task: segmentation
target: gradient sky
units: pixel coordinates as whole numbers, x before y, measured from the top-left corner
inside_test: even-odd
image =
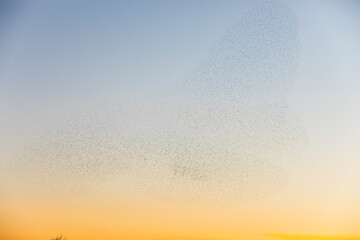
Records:
[[[194,205],[163,202],[145,197],[124,181],[111,180],[85,194],[68,198],[48,199],[15,186],[16,178],[10,174],[9,165],[24,147],[42,134],[43,130],[84,109],[88,109],[106,101],[118,101],[122,99],[135,99],[144,94],[157,95],[185,77],[207,54],[212,45],[224,32],[261,1],[109,1],[105,3],[94,1],[16,1],[0,4],[0,239],[13,240],[49,239],[61,233],[71,239],[159,239],[173,240],[188,239],[315,239],[357,239],[360,233],[360,124],[360,4],[356,1],[277,1],[284,3],[294,11],[297,17],[300,42],[300,60],[296,76],[288,94],[288,103],[301,120],[308,134],[308,146],[301,159],[291,166],[288,183],[279,193],[263,201],[225,205]]]

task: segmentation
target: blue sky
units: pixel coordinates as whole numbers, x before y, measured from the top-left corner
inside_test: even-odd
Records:
[[[0,92],[3,115],[8,116],[11,122],[25,111],[23,103],[32,104],[36,108],[42,109],[37,103],[48,104],[47,108],[68,109],[69,105],[82,107],[84,102],[92,103],[125,97],[135,97],[145,93],[157,93],[166,90],[176,82],[186,77],[200,61],[206,57],[213,43],[246,12],[259,1],[184,1],[171,3],[164,1],[125,1],[100,4],[95,1],[63,1],[59,2],[37,1],[19,1],[12,4],[3,4],[0,40]],[[318,125],[330,124],[329,128],[336,130],[326,119],[337,119],[334,123],[358,118],[359,114],[356,107],[359,102],[360,76],[359,66],[360,62],[359,50],[360,34],[359,4],[355,1],[305,1],[300,4],[296,1],[284,2],[296,13],[298,21],[301,53],[297,76],[288,95],[289,104],[306,120],[319,122],[313,128],[319,130]],[[46,110],[38,116],[49,115]],[[3,125],[6,130],[12,127]],[[32,112],[27,105],[26,111]],[[9,108],[14,114],[8,114]]]
[[[197,63],[203,59],[214,42],[247,11],[259,1],[187,1],[177,2],[155,1],[110,1],[105,4],[101,4],[95,1],[66,1],[56,2],[40,1],[34,2],[21,1],[4,8],[10,9],[3,19],[0,41],[0,49],[2,53],[0,70],[2,94],[11,95],[61,96],[66,97],[100,95],[105,96],[160,89],[186,75]],[[302,52],[302,60],[309,63],[317,69],[305,69],[320,74],[322,69],[347,68],[346,72],[355,70],[359,59],[353,54],[360,36],[356,23],[360,22],[357,14],[358,4],[354,1],[345,1],[341,3],[334,1],[306,1],[301,5],[292,0],[286,3],[297,13],[299,22]],[[336,81],[323,76],[320,81],[310,83],[320,87]],[[349,84],[356,84],[353,79]],[[321,66],[316,65],[321,61]],[[338,91],[338,86],[333,90]]]

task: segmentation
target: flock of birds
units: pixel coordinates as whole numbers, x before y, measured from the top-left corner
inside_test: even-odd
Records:
[[[298,158],[305,145],[306,133],[299,120],[287,105],[287,93],[294,77],[299,56],[299,44],[296,19],[292,11],[282,5],[274,3],[263,3],[246,14],[241,21],[228,30],[223,37],[216,42],[209,54],[190,74],[187,80],[180,83],[162,97],[145,97],[136,102],[104,104],[81,114],[48,130],[37,142],[28,146],[20,156],[16,164],[35,185],[44,187],[50,192],[63,190],[71,193],[84,190],[97,183],[123,175],[131,176],[135,185],[147,193],[171,201],[218,201],[258,199],[267,197],[281,189],[286,181],[286,165]]]

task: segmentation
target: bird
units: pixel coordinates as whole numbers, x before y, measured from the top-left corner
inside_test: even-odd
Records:
[[[296,16],[289,8],[282,4],[270,2],[265,2],[256,6],[225,32],[213,45],[208,54],[188,75],[187,79],[178,83],[161,96],[146,96],[136,101],[106,103],[83,112],[47,130],[41,138],[24,149],[17,164],[25,171],[31,173],[36,184],[50,189],[57,188],[72,193],[86,189],[93,185],[122,175],[131,176],[135,185],[147,193],[171,201],[207,201],[250,200],[267,198],[280,190],[287,181],[286,167],[299,157],[306,144],[306,131],[297,115],[287,104],[287,95],[299,61],[299,40]]]

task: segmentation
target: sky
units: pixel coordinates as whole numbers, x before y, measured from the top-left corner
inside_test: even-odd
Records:
[[[320,239],[360,239],[360,149],[360,108],[360,4],[356,1],[275,1],[265,4],[260,1],[111,1],[104,2],[92,1],[18,1],[0,3],[0,239],[16,240],[49,239],[63,233],[68,239],[155,239],[160,240],[207,239],[211,240]],[[239,155],[245,160],[235,161]]]

